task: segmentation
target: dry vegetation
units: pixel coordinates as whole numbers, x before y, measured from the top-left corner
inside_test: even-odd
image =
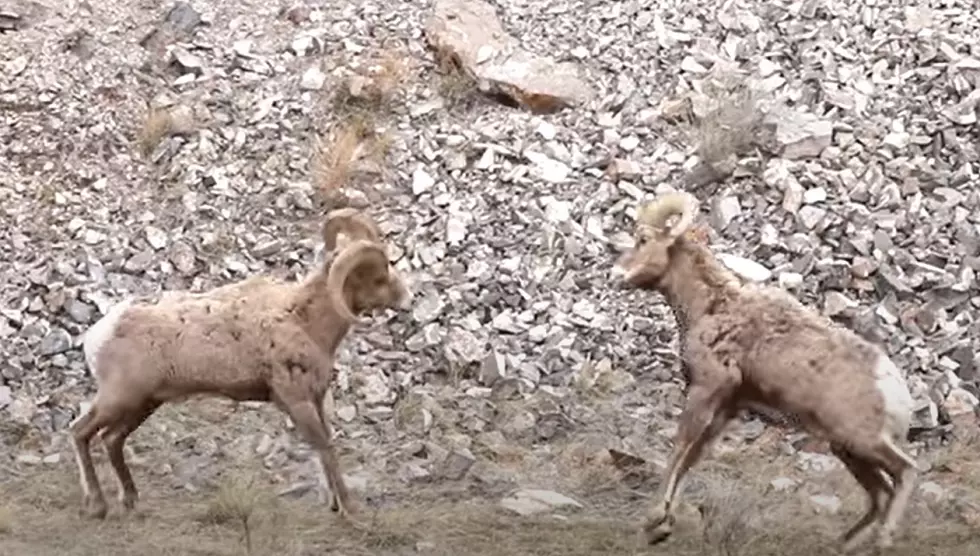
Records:
[[[165,108],[156,107],[149,109],[146,119],[138,134],[137,141],[139,152],[145,158],[151,155],[170,131],[170,118],[169,111]]]
[[[478,84],[476,79],[464,70],[457,57],[445,52],[437,51],[435,55],[437,63],[437,71],[439,76],[438,91],[441,97],[447,102],[448,108],[452,109],[464,103],[475,95],[478,90]]]
[[[827,477],[793,469],[793,460],[771,444],[734,445],[726,453],[711,457],[693,471],[682,501],[677,531],[668,544],[649,550],[638,546],[635,526],[662,474],[656,466],[602,456],[601,442],[585,442],[581,438],[556,443],[554,475],[548,484],[528,483],[529,487],[553,488],[583,502],[585,509],[530,517],[515,516],[499,508],[498,497],[473,484],[437,480],[389,493],[383,500],[365,504],[357,525],[349,525],[311,497],[296,499],[275,497],[276,486],[258,457],[237,459],[211,471],[220,475],[199,491],[174,490],[172,477],[151,472],[149,461],[162,458],[176,464],[182,455],[169,452],[155,430],[134,433],[134,450],[146,463],[133,465],[142,486],[139,510],[126,516],[113,507],[106,522],[93,522],[78,515],[79,492],[73,460],[64,456],[58,465],[20,467],[0,481],[0,553],[22,556],[169,555],[300,555],[327,554],[394,556],[422,553],[434,556],[500,556],[518,554],[549,556],[659,554],[679,555],[755,556],[793,554],[833,555],[827,544],[839,532],[841,521],[856,519],[864,509],[864,494],[844,470],[831,471]],[[955,556],[973,554],[975,526],[963,520],[962,508],[916,496],[892,555],[916,556],[922,553]],[[205,440],[230,427],[266,418],[259,414],[228,413],[228,404],[201,402],[199,407],[175,407],[151,418],[150,429],[194,430],[194,436]],[[969,463],[954,474],[946,471],[944,460],[937,461],[921,481],[935,481],[961,499],[978,500],[980,477],[962,473],[980,471]],[[474,452],[525,479],[542,474],[527,460],[474,447]],[[816,513],[808,496],[836,492],[842,499],[841,515]],[[801,481],[799,491],[774,492],[768,482],[775,477],[791,477]],[[975,444],[949,446],[949,458],[975,453]],[[97,447],[100,475],[111,473]]]
[[[14,527],[14,518],[13,511],[10,507],[4,506],[0,506],[0,535],[4,535],[12,532]]]
[[[357,179],[364,176],[388,177],[387,157],[393,140],[391,129],[392,117],[402,106],[407,86],[411,86],[416,66],[407,53],[396,47],[367,52],[357,59],[340,65],[336,82],[319,107],[316,125],[318,133],[314,139],[311,170],[314,185],[325,202],[331,205],[346,205],[350,203],[347,188],[357,188],[363,193],[369,193]]]

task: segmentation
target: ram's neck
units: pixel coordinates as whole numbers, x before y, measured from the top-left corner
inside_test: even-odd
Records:
[[[328,293],[326,275],[322,273],[318,275],[312,275],[302,282],[298,284],[293,306],[293,310],[304,324],[307,333],[321,349],[333,355],[350,329],[350,324],[334,305]]]
[[[720,264],[705,247],[680,237],[677,244],[671,248],[671,265],[661,280],[658,288],[665,297],[673,311],[679,327],[683,333],[696,321],[714,312],[731,297],[734,288],[738,288],[738,279]]]

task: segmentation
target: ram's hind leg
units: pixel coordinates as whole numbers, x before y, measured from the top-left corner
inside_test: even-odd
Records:
[[[892,547],[894,531],[905,510],[914,487],[914,482],[918,471],[914,460],[897,446],[890,438],[884,438],[875,451],[881,461],[880,466],[887,471],[894,481],[894,492],[889,501],[881,527],[877,544],[879,549],[886,549]]]
[[[118,408],[97,393],[90,408],[84,413],[70,423],[69,428],[71,434],[83,492],[83,509],[93,518],[102,519],[106,517],[108,508],[95,470],[91,455],[91,439],[100,430],[115,423],[119,416]]]
[[[869,509],[862,518],[839,538],[841,546],[843,552],[849,552],[866,540],[876,522],[884,519],[887,506],[893,494],[892,488],[875,464],[859,457],[848,451],[842,446],[835,443],[830,446],[833,453],[838,457],[867,493],[869,498]]]
[[[156,401],[147,401],[124,414],[115,424],[104,429],[101,434],[111,464],[118,479],[119,491],[119,500],[125,510],[133,510],[138,499],[138,491],[136,487],[130,470],[125,460],[124,451],[124,444],[129,435],[134,431],[161,405]]]

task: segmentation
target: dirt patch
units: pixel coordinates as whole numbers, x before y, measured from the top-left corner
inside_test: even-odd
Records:
[[[27,556],[145,554],[150,555],[331,554],[391,556],[418,553],[449,556],[669,554],[678,555],[715,554],[722,555],[833,554],[830,545],[864,510],[864,499],[855,482],[841,470],[803,480],[794,492],[773,492],[768,481],[778,476],[796,476],[788,456],[768,456],[758,452],[706,461],[694,471],[684,494],[676,533],[666,544],[652,548],[639,547],[635,528],[660,477],[653,471],[636,490],[617,480],[618,473],[573,444],[555,464],[567,474],[553,485],[581,501],[585,508],[523,517],[504,510],[497,500],[475,495],[461,501],[460,486],[452,482],[408,487],[394,501],[365,505],[355,522],[346,522],[314,500],[275,496],[277,487],[264,479],[259,466],[226,471],[216,485],[196,492],[174,489],[166,477],[138,476],[142,499],[135,514],[123,515],[113,501],[106,522],[92,521],[79,515],[80,493],[70,457],[53,467],[18,467],[0,489],[0,553]],[[917,491],[892,555],[939,553],[952,556],[973,554],[975,529],[951,510],[941,511]],[[963,500],[977,494],[970,489],[977,477],[951,477],[947,471],[926,472],[919,482],[936,481]],[[810,492],[839,492],[843,509],[833,516],[817,512],[808,499]],[[106,465],[99,466],[108,495],[115,492]],[[588,485],[589,478],[602,484]]]

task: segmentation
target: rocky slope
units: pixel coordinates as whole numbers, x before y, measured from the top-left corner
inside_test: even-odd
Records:
[[[344,346],[336,405],[339,427],[352,451],[384,455],[394,482],[438,474],[451,480],[480,471],[486,454],[519,445],[548,461],[547,443],[579,441],[661,459],[681,398],[673,319],[658,296],[610,288],[608,272],[621,242],[628,242],[635,202],[667,187],[686,187],[703,199],[715,246],[740,272],[787,287],[802,299],[885,344],[908,374],[918,404],[915,435],[935,439],[955,419],[976,427],[980,240],[977,112],[980,105],[980,16],[967,0],[948,0],[931,9],[825,0],[660,3],[502,0],[495,3],[501,27],[548,70],[558,59],[578,72],[572,101],[551,114],[521,108],[528,91],[485,82],[502,94],[484,98],[459,76],[445,76],[426,40],[431,1],[300,2],[287,4],[221,0],[160,5],[139,0],[63,3],[4,0],[0,2],[0,378],[0,414],[9,461],[33,461],[65,447],[48,439],[28,450],[19,444],[27,428],[44,437],[63,430],[92,388],[78,348],[82,331],[124,295],[180,288],[202,289],[259,272],[300,275],[311,265],[318,219],[339,200],[330,182],[342,133],[356,123],[359,161],[344,179],[346,202],[366,207],[380,220],[417,285],[418,302],[410,314],[390,314],[355,332]],[[281,419],[269,412],[241,442],[285,464]],[[380,74],[383,101],[362,102]],[[750,422],[744,435],[758,436],[759,424]]]

